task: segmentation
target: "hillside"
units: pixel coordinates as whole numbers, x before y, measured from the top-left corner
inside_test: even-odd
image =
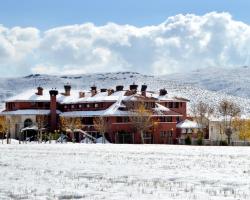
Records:
[[[161,77],[168,80],[177,81],[178,83],[187,84],[193,85],[205,89],[214,91],[223,92],[232,95],[246,98],[250,98],[250,67],[244,66],[243,67],[233,68],[235,69],[225,68],[212,68],[200,70],[192,71],[188,73],[181,73],[173,74]]]
[[[185,81],[187,77],[192,76],[187,74],[185,75],[176,74],[172,77],[158,77],[140,74],[135,72],[118,72],[116,73],[90,74],[81,75],[57,76],[34,74],[23,77],[13,78],[4,78],[0,79],[0,86],[1,90],[0,93],[1,107],[4,108],[4,100],[27,89],[34,88],[40,85],[45,88],[55,88],[62,89],[63,85],[67,83],[71,84],[73,89],[87,89],[94,84],[99,88],[113,88],[117,85],[122,83],[127,89],[129,85],[134,82],[140,85],[144,83],[148,85],[148,90],[157,91],[161,88],[166,88],[171,96],[177,96],[190,99],[191,103],[202,100],[214,106],[215,106],[223,99],[229,99],[238,103],[243,109],[245,113],[250,113],[250,99],[226,94],[226,92],[230,93],[228,87],[223,87],[219,84],[216,88],[216,83],[213,84],[213,78],[208,79],[210,84],[205,85],[205,79],[200,79],[202,72],[193,72],[193,79],[190,78],[189,81]],[[195,85],[199,85],[201,87],[193,86]],[[218,81],[222,81],[222,79],[218,79]],[[206,85],[208,89],[204,89]],[[210,90],[219,90],[217,91],[212,91]],[[199,73],[196,77],[195,74]]]

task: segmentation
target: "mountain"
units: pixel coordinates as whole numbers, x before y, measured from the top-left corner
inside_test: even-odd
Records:
[[[155,76],[145,75],[134,72],[100,73],[95,74],[73,75],[56,76],[37,74],[32,74],[24,77],[10,78],[0,78],[0,94],[1,108],[4,109],[4,100],[12,96],[28,89],[35,88],[40,85],[45,88],[55,88],[62,89],[64,84],[69,83],[72,85],[72,89],[87,89],[94,84],[99,88],[115,88],[116,85],[124,85],[126,90],[130,84],[135,83],[139,85],[146,83],[148,86],[148,90],[153,91],[159,91],[160,88],[166,88],[170,96],[184,97],[190,100],[189,108],[193,103],[201,100],[206,102],[215,107],[223,99],[228,99],[240,105],[244,113],[250,113],[250,95],[244,95],[244,92],[238,92],[240,91],[245,91],[250,93],[247,89],[247,85],[250,84],[250,81],[247,81],[247,73],[250,74],[248,68],[243,68],[231,75],[228,70],[224,73],[218,69],[214,71],[212,70],[208,72],[199,71],[191,72],[188,74],[176,74],[165,76]],[[246,70],[243,77],[246,81],[238,80],[241,72],[242,71]],[[237,90],[236,89],[237,84],[241,89]],[[238,91],[234,93],[232,91]]]
[[[230,95],[237,96],[245,98],[250,98],[250,67],[246,66],[241,67],[233,68],[211,68],[200,70],[192,71],[188,73],[180,73],[163,76],[162,78],[169,80],[175,81],[182,84],[186,84],[191,85],[205,89],[213,91],[222,92]]]

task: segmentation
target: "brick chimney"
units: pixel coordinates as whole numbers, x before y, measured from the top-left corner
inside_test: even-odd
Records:
[[[39,86],[38,88],[37,86],[37,93],[35,94],[40,95],[42,96],[43,94],[43,88]]]
[[[85,93],[83,92],[79,92],[79,98],[84,98],[85,97]]]
[[[146,86],[145,84],[141,86],[141,95],[145,97],[146,97],[147,84]]]
[[[115,90],[111,89],[106,90],[108,91],[108,96],[109,96],[115,92],[113,91]]]
[[[102,88],[101,90],[100,88],[100,92],[107,92],[107,89],[106,88]]]
[[[168,94],[166,89],[164,88],[165,89],[160,89],[160,96],[164,96],[164,95]]]
[[[55,89],[53,89],[49,91],[50,95],[50,131],[54,132],[57,128],[57,102],[56,98],[57,100],[58,91]]]
[[[116,87],[116,91],[122,91],[124,87],[122,86],[124,85],[117,85]]]
[[[138,84],[137,86],[134,82],[131,86],[130,84],[130,91],[133,93],[131,94],[135,94],[137,92]]]
[[[71,86],[72,85],[66,84],[68,85],[64,85],[65,92],[64,95],[66,96],[70,96]]]
[[[96,95],[97,91],[97,88],[94,84],[91,88],[91,96],[92,96]]]

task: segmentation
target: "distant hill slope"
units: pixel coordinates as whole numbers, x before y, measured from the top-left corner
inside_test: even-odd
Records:
[[[171,96],[177,96],[187,98],[191,100],[191,104],[197,101],[202,100],[214,106],[215,106],[223,99],[229,99],[238,103],[243,108],[245,113],[250,113],[250,100],[249,96],[245,95],[245,98],[235,96],[235,95],[244,96],[243,94],[239,93],[233,94],[233,85],[237,85],[237,81],[230,80],[225,83],[224,79],[227,77],[238,79],[236,73],[230,76],[229,71],[226,77],[224,78],[216,73],[213,78],[212,72],[208,74],[201,72],[193,72],[189,74],[175,74],[172,76],[160,76],[162,77],[145,75],[134,72],[118,72],[116,73],[111,73],[95,74],[55,76],[35,74],[23,77],[13,78],[0,78],[0,95],[1,107],[4,108],[4,100],[27,89],[34,88],[40,85],[45,88],[57,88],[62,89],[64,84],[69,83],[71,84],[73,89],[87,89],[94,84],[99,88],[115,88],[116,85],[124,85],[126,89],[127,87],[134,82],[139,85],[144,83],[148,85],[148,90],[157,91],[161,88],[166,88]],[[243,89],[243,81],[239,81],[242,85],[242,91],[247,89],[245,86]],[[250,81],[245,81],[245,83],[250,84]],[[216,81],[216,77],[218,77],[217,84]]]
[[[233,68],[235,69],[225,68],[213,68],[194,71],[187,73],[183,73],[173,74],[161,77],[168,80],[177,81],[178,83],[194,85],[194,86],[203,88],[209,90],[215,91],[222,92],[232,95],[246,98],[250,98],[250,67],[244,66],[243,67]]]

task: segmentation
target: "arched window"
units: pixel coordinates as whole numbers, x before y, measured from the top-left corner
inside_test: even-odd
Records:
[[[26,119],[24,122],[24,127],[28,127],[32,125],[33,123],[31,119]]]

